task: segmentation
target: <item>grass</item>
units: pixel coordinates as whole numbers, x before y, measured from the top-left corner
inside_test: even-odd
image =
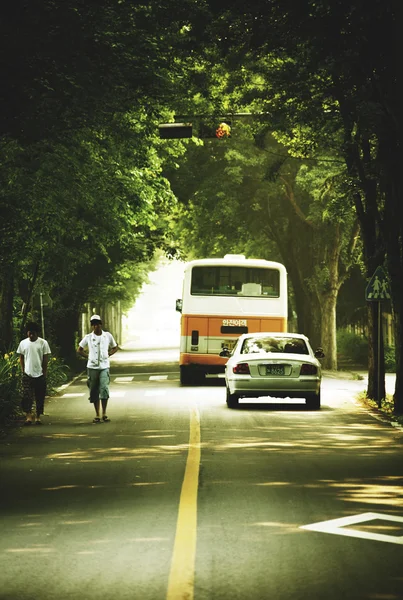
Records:
[[[382,400],[380,408],[377,402],[367,397],[365,392],[361,392],[363,393],[358,394],[358,400],[365,408],[369,408],[389,421],[403,426],[403,415],[394,415],[394,405],[392,396],[386,393],[386,398]]]

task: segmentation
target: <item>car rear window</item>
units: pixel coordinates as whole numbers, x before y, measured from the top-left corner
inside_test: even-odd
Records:
[[[304,340],[299,338],[281,337],[282,336],[276,337],[269,336],[267,337],[261,337],[249,338],[244,341],[241,351],[241,354],[248,354],[252,353],[265,354],[270,352],[292,354],[302,354],[306,355],[310,353]]]

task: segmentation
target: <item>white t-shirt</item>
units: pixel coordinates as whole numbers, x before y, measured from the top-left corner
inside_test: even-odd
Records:
[[[17,349],[17,353],[24,356],[24,373],[32,377],[39,377],[43,375],[42,364],[44,355],[51,354],[51,351],[48,342],[42,338],[38,337],[34,342],[27,338],[21,341]]]
[[[93,332],[87,335],[80,341],[79,345],[84,349],[88,347],[89,356],[88,354],[87,368],[95,369],[104,369],[110,367],[110,362],[108,354],[109,348],[113,348],[117,346],[117,344],[110,332],[102,331],[101,335],[97,335]]]

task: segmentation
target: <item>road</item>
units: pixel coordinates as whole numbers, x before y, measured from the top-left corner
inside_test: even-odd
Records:
[[[47,402],[43,425],[20,429],[1,443],[0,554],[0,600],[110,600],[341,600],[393,600],[403,598],[403,521],[402,432],[376,419],[354,401],[355,394],[364,388],[364,382],[324,377],[322,411],[310,413],[301,403],[261,404],[246,401],[238,410],[227,410],[223,384],[214,379],[199,387],[180,387],[176,349],[142,349],[131,345],[113,357],[111,375],[110,422],[95,426],[83,375]]]

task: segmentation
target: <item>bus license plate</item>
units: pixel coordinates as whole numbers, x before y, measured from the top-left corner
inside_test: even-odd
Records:
[[[285,374],[284,365],[266,365],[266,375],[270,375],[281,376]]]
[[[222,348],[224,347],[228,348],[228,350],[232,351],[236,344],[237,340],[226,340],[221,344]]]

